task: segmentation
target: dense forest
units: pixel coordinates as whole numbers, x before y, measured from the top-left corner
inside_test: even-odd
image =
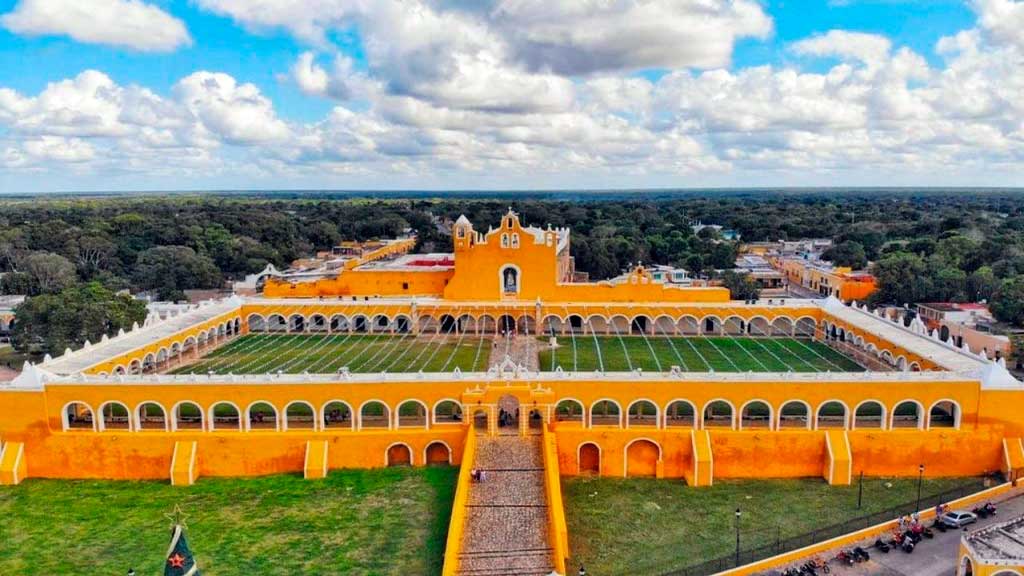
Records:
[[[8,199],[0,204],[0,294],[57,295],[53,301],[78,302],[87,297],[111,299],[118,290],[147,291],[162,299],[179,299],[185,289],[222,287],[225,281],[262,269],[268,262],[279,266],[344,240],[395,236],[410,227],[419,235],[422,250],[449,250],[450,240],[440,223],[465,214],[480,229],[496,224],[511,204],[529,225],[570,226],[577,269],[599,279],[617,275],[632,262],[672,264],[706,276],[733,265],[739,244],[718,238],[711,228],[694,235],[691,223],[719,224],[740,233],[744,241],[826,237],[836,242],[828,255],[838,263],[860,267],[870,264],[881,282],[876,302],[900,304],[927,301],[990,300],[996,313],[1007,322],[1024,323],[1024,201],[1019,192],[764,192],[658,193],[576,195],[572,198],[507,196],[499,197],[334,198],[293,195],[205,195]],[[142,312],[118,305],[102,328],[113,330],[135,321]],[[85,332],[49,341],[50,347],[81,340]],[[32,308],[41,313],[52,308],[38,301]]]

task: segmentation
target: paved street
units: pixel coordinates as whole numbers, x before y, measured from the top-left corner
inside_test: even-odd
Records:
[[[831,562],[832,572],[836,574],[855,576],[954,576],[961,532],[951,530],[944,533],[936,531],[934,539],[922,541],[912,554],[908,554],[895,550],[887,554],[880,553],[872,547],[874,540],[859,544],[870,551],[871,561],[849,567]],[[1019,491],[1010,499],[997,503],[998,513],[996,517],[987,519],[969,527],[971,531],[990,524],[1007,520],[1024,515],[1024,494]],[[820,555],[820,557],[832,559],[838,554],[839,548]]]

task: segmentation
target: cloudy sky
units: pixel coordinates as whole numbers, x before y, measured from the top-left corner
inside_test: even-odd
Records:
[[[868,185],[1024,186],[1024,0],[0,0],[0,191],[290,188],[461,189]]]

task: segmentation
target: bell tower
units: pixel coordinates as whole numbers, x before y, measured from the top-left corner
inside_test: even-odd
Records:
[[[453,225],[452,232],[455,253],[467,250],[474,244],[475,232],[471,223],[465,215],[461,215]]]

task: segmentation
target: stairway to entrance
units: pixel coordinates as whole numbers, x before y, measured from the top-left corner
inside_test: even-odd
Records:
[[[502,365],[508,355],[515,364],[523,366],[531,372],[539,371],[538,341],[535,336],[519,334],[507,336],[503,335],[495,337],[495,344],[492,348],[489,358],[489,368]]]
[[[501,436],[492,437],[479,436],[473,467],[484,472],[484,479],[471,485],[467,507],[467,513],[457,574],[468,576],[546,576],[553,571],[552,549],[548,541],[548,514],[544,483],[544,471],[541,436]]]

